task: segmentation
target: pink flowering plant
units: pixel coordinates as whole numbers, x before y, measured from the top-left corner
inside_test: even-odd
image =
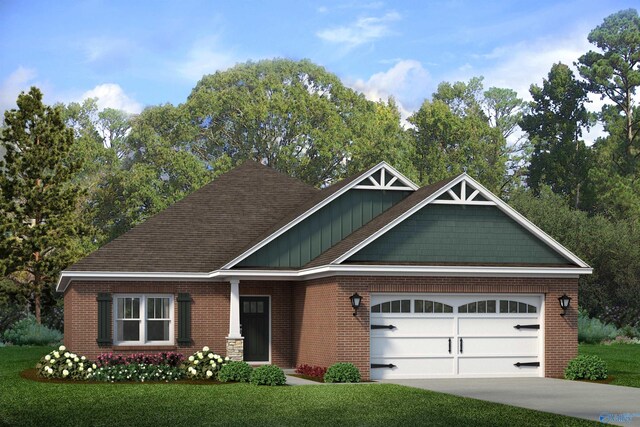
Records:
[[[197,351],[186,360],[182,366],[182,367],[188,379],[208,379],[215,380],[217,377],[217,372],[221,367],[229,362],[229,358],[220,356],[220,355],[211,351],[206,345],[201,351]]]
[[[162,353],[151,354],[139,353],[126,355],[124,354],[104,353],[98,356],[96,363],[99,367],[103,367],[134,364],[149,365],[163,365],[173,367],[178,367],[182,365],[185,359],[184,354],[173,352],[160,352]]]
[[[97,368],[97,365],[90,361],[84,356],[80,356],[67,350],[65,346],[63,344],[43,357],[36,366],[37,371],[39,376],[51,379],[58,378],[78,380],[84,380],[91,379],[93,374]]]

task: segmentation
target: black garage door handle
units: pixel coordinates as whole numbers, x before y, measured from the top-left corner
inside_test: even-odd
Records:
[[[463,340],[464,339],[460,338],[460,352],[462,355],[463,351]]]
[[[448,340],[448,353],[451,354],[452,348],[451,349],[452,341],[450,337]]]

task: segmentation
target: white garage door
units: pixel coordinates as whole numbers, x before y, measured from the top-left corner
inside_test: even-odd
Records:
[[[472,295],[398,294],[371,294],[371,337],[370,346],[372,379],[397,378],[429,378],[462,376],[471,377],[543,376],[543,354],[542,295],[513,295],[491,294]]]

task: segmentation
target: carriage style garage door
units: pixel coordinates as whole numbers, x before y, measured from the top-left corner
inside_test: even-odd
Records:
[[[371,375],[373,379],[396,378],[430,378],[463,376],[470,377],[543,376],[543,335],[544,327],[542,323],[543,295],[464,294],[448,295],[426,294],[373,294],[371,298],[371,339],[370,343],[371,361]]]

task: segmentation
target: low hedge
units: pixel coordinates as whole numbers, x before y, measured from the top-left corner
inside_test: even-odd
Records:
[[[250,382],[253,369],[248,363],[241,361],[231,361],[221,367],[218,373],[218,380],[222,382]]]
[[[253,370],[250,380],[251,384],[257,385],[280,386],[286,384],[286,377],[282,369],[277,366],[273,365],[264,365],[258,367]]]
[[[568,362],[568,365],[564,372],[565,378],[571,380],[582,379],[595,380],[606,379],[608,375],[606,362],[598,356],[594,355],[580,355]]]
[[[324,381],[327,383],[355,383],[360,382],[361,378],[359,370],[351,363],[336,363],[328,368],[326,373],[324,376]]]

